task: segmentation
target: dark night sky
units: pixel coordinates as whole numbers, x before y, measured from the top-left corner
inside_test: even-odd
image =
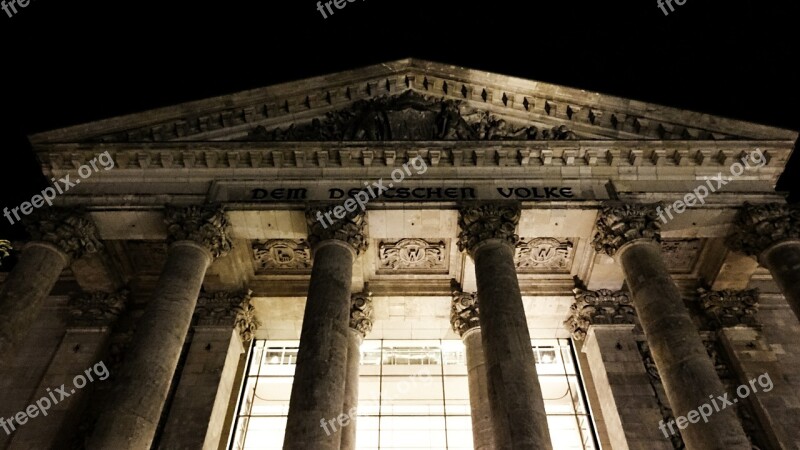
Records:
[[[797,72],[793,67],[797,59],[797,2],[689,0],[666,17],[652,0],[521,2],[499,0],[478,2],[358,0],[324,20],[312,0],[249,2],[165,2],[34,0],[11,19],[0,10],[0,147],[3,171],[0,207],[18,205],[43,187],[26,134],[118,115],[407,57],[416,57],[585,89],[793,129],[800,130]]]

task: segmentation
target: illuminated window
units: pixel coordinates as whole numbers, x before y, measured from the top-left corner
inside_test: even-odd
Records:
[[[460,340],[365,340],[361,348],[357,445],[358,450],[444,449],[451,450],[473,449],[467,375],[464,346]],[[292,382],[297,353],[297,341],[256,341],[252,349],[231,446],[233,450],[270,450],[282,448]],[[565,339],[532,340],[553,446],[560,450],[578,449],[582,450],[597,449],[593,426],[574,359],[570,341]]]

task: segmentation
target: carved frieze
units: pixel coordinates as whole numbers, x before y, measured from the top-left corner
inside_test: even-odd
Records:
[[[272,240],[252,242],[252,247],[255,263],[256,273],[260,274],[279,273],[309,273],[312,266],[312,261],[311,250],[307,242],[303,239],[296,240],[280,239],[274,239]]]
[[[445,273],[449,270],[448,255],[449,251],[447,243],[443,240],[428,241],[423,239],[410,238],[391,241],[381,241],[378,246],[378,271],[393,272],[422,273]]]
[[[368,240],[367,219],[366,212],[357,210],[348,213],[341,219],[337,218],[332,224],[320,222],[317,213],[323,209],[310,207],[305,213],[308,231],[308,241],[312,248],[318,243],[327,240],[333,239],[342,241],[351,245],[358,254],[364,251],[368,248]]]
[[[515,251],[515,265],[519,273],[543,273],[569,271],[572,265],[573,253],[573,244],[571,240],[567,239],[561,240],[553,238],[534,238],[530,239],[520,239]]]
[[[255,315],[255,309],[251,302],[251,296],[252,292],[248,290],[243,292],[230,292],[224,291],[209,293],[202,293],[198,298],[195,314],[195,327],[216,327],[235,328],[244,342],[250,341],[260,324]]]
[[[593,242],[596,252],[603,252],[613,257],[622,246],[635,240],[646,239],[660,242],[660,224],[657,213],[658,204],[642,204],[627,203],[623,204],[605,206],[598,217],[596,226],[597,230]]]
[[[440,140],[567,140],[578,139],[577,135],[564,125],[541,130],[536,126],[514,125],[486,111],[478,111],[459,101],[430,97],[411,91],[407,91],[400,95],[380,97],[358,101],[348,108],[327,113],[324,117],[314,119],[309,123],[291,125],[287,127],[268,130],[263,126],[257,126],[242,140],[253,141],[401,141],[419,140],[423,141]]]
[[[222,257],[232,249],[232,242],[228,232],[229,225],[226,215],[221,207],[208,205],[200,206],[178,207],[166,207],[165,212],[165,222],[167,226],[169,243],[184,240],[190,240],[206,247],[211,253],[214,258]]]
[[[731,233],[726,240],[727,245],[733,250],[757,257],[765,250],[776,243],[786,240],[795,240],[800,239],[800,206],[780,203],[758,204],[745,203],[734,222],[734,226]]]
[[[479,307],[476,293],[465,293],[459,289],[453,291],[452,296],[450,321],[453,329],[459,336],[463,336],[468,331],[475,328],[480,327],[479,316]]]
[[[23,217],[23,223],[32,240],[46,242],[54,245],[73,259],[77,259],[86,254],[98,252],[102,247],[97,230],[92,220],[85,212],[61,208],[49,207],[36,210],[28,216]]]
[[[89,293],[81,293],[75,296],[71,297],[68,304],[70,317],[69,322],[69,326],[75,328],[97,327],[110,326],[117,320],[120,314],[124,311],[129,291],[125,290],[112,293],[99,292]]]
[[[458,246],[460,251],[472,252],[478,244],[489,239],[498,239],[506,241],[515,246],[519,240],[516,230],[521,216],[520,204],[512,203],[502,203],[496,202],[463,207],[459,213],[459,237]]]
[[[602,289],[593,291],[577,288],[573,289],[576,299],[570,309],[570,315],[564,324],[576,340],[583,340],[590,326],[595,325],[630,324],[636,324],[636,316],[633,304],[627,292]]]
[[[374,313],[371,294],[365,286],[365,291],[351,295],[351,300],[350,317],[349,326],[360,333],[364,337],[371,332],[373,324],[373,317]]]
[[[698,300],[703,312],[709,329],[713,330],[741,325],[760,328],[760,323],[757,318],[759,293],[758,289],[736,290],[723,290],[719,291],[707,290],[700,288]]]

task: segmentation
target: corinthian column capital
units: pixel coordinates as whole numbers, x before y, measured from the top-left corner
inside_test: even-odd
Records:
[[[372,293],[365,288],[364,292],[352,294],[351,301],[349,327],[361,334],[362,338],[371,332],[373,325],[373,317],[374,313],[372,301]]]
[[[800,206],[780,203],[758,204],[745,203],[735,219],[733,229],[726,239],[726,243],[730,249],[752,256],[758,257],[763,251],[772,246],[783,241],[800,240]]]
[[[68,305],[70,317],[69,326],[75,328],[104,327],[111,326],[118,318],[125,308],[129,292],[127,288],[113,293],[98,292],[90,293],[82,293],[70,298]]]
[[[583,340],[590,326],[600,325],[636,324],[636,316],[633,304],[628,293],[624,291],[615,291],[604,289],[594,291],[575,288],[573,290],[576,299],[570,309],[570,315],[564,324],[576,340]]]
[[[78,259],[85,255],[99,251],[102,247],[95,224],[85,212],[78,210],[50,207],[39,209],[23,219],[23,223],[32,241],[45,242],[54,246],[72,259]]]
[[[717,291],[707,290],[700,288],[698,292],[698,299],[706,320],[709,329],[714,330],[742,325],[757,328],[761,326],[757,318],[759,293],[759,289],[735,290],[725,290]]]
[[[172,207],[165,208],[165,222],[167,226],[169,243],[186,240],[194,242],[206,248],[214,258],[222,257],[232,249],[232,242],[228,232],[229,224],[222,207],[202,205],[204,206]]]
[[[213,327],[236,328],[243,342],[249,342],[253,337],[260,324],[255,315],[255,309],[251,302],[252,291],[248,290],[241,292],[230,292],[224,291],[200,294],[194,314],[196,319],[195,327]]]
[[[366,211],[361,211],[347,212],[345,216],[340,219],[336,218],[331,222],[326,222],[324,217],[320,215],[323,210],[319,209],[310,208],[305,211],[308,233],[308,243],[314,248],[320,243],[327,240],[336,240],[344,242],[350,245],[354,250],[356,255],[364,251],[368,248],[368,236]]]
[[[450,320],[452,328],[459,336],[463,338],[465,334],[472,330],[480,327],[479,316],[479,307],[476,293],[466,293],[459,290],[453,290],[452,296]]]
[[[519,236],[515,233],[521,216],[521,210],[519,204],[514,202],[500,203],[498,202],[464,206],[459,212],[458,224],[460,230],[458,240],[459,251],[467,250],[471,255],[484,242],[490,240],[499,240],[515,246],[519,240]]]
[[[638,240],[650,240],[656,242],[661,242],[660,225],[658,221],[658,212],[661,203],[651,204],[642,204],[624,203],[626,204],[607,205],[603,207],[597,220],[596,227],[597,231],[594,237],[593,244],[596,252],[603,252],[612,257],[626,244]]]

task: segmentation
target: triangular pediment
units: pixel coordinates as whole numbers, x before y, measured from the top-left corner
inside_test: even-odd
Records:
[[[30,136],[33,144],[105,142],[109,143],[219,141],[436,141],[469,140],[793,140],[798,136],[791,131],[614,97],[570,88],[412,59],[408,59],[244,92],[90,123]]]

